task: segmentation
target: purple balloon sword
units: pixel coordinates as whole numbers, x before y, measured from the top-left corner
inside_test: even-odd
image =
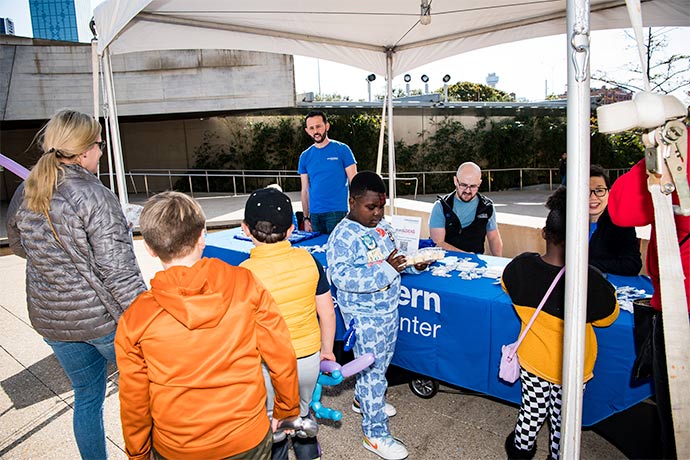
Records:
[[[19,164],[13,160],[0,153],[0,166],[4,167],[21,178],[21,179],[25,180],[29,173],[29,170],[23,166]]]

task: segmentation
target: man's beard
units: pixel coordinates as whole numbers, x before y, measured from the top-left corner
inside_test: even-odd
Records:
[[[311,136],[315,143],[318,144],[323,143],[326,138],[326,133],[323,134],[317,133]],[[319,138],[321,139],[317,140],[317,136],[321,137]]]

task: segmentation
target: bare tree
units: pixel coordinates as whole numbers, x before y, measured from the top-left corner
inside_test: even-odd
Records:
[[[644,42],[647,71],[647,75],[652,91],[668,94],[681,89],[685,89],[684,93],[690,95],[690,56],[686,54],[668,54],[664,52],[668,44],[667,33],[673,29],[661,28],[654,29],[650,27],[645,35]],[[627,81],[611,77],[605,72],[597,71],[592,74],[592,79],[631,91],[643,91],[643,71],[636,59],[635,64],[631,64],[624,67],[630,77]],[[626,31],[627,37],[631,39],[633,43],[629,48],[636,48],[636,41],[634,35]]]

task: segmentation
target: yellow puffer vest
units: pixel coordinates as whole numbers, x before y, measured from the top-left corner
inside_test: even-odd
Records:
[[[250,258],[242,262],[241,266],[251,270],[264,285],[276,301],[287,324],[291,337],[292,343],[298,358],[310,355],[320,350],[321,346],[320,328],[317,317],[315,301],[316,290],[319,277],[319,273],[313,258],[306,250],[292,247],[288,240],[272,244],[266,244],[253,248],[250,252]]]

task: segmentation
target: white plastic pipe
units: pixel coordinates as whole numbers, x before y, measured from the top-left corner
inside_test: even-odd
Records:
[[[650,92],[651,88],[648,76],[647,61],[646,63],[645,53],[644,38],[642,29],[643,27],[642,21],[641,6],[640,0],[626,0],[626,5],[635,37],[642,71],[644,87],[645,91]]]
[[[128,198],[120,136],[114,90],[114,84],[109,51],[106,49],[102,56],[102,60],[104,75],[104,80],[107,94],[108,104],[108,115],[111,134],[111,145],[115,167],[118,196],[122,206],[128,203]]]
[[[393,51],[388,51],[386,56],[387,62],[386,75],[387,73],[387,87],[388,109],[388,150],[389,172],[389,200],[390,214],[395,215],[396,179],[394,142],[393,123],[392,89],[392,84],[393,76],[392,72],[393,60]]]
[[[590,150],[590,129],[589,26],[589,0],[567,0],[567,53],[568,57],[567,142],[568,163],[567,174],[567,192],[566,269],[564,331],[561,445],[561,459],[580,459],[583,392],[584,350],[588,278],[588,205]]]
[[[92,60],[92,74],[93,108],[94,109],[93,114],[94,117],[97,121],[99,118],[99,80],[98,82],[99,75],[98,54],[97,50],[98,46],[98,41],[95,37],[91,40]]]
[[[382,107],[381,122],[379,139],[377,155],[376,174],[381,175],[382,169],[382,164],[383,148],[385,132],[386,120],[386,111],[388,96],[387,93],[384,97]]]

